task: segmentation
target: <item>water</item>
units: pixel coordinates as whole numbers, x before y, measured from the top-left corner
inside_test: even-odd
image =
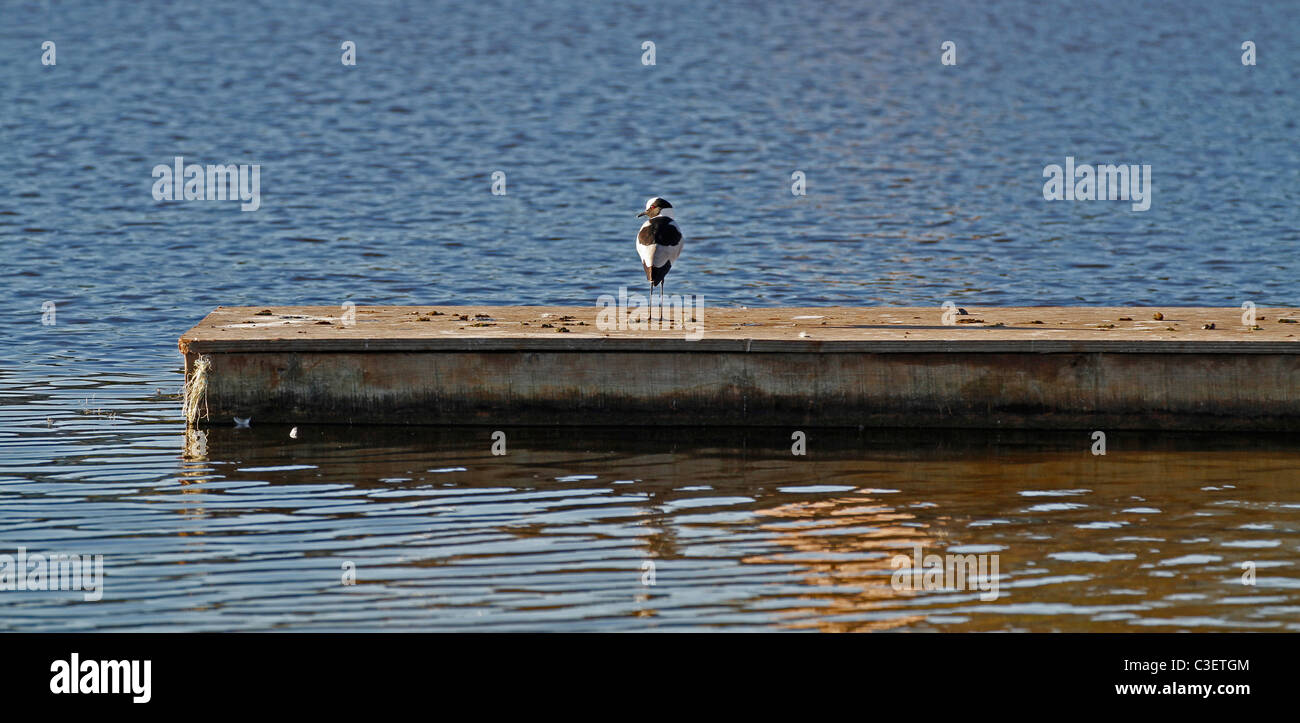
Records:
[[[710,629],[873,630],[1300,630],[1300,575],[1294,558],[1300,519],[1300,444],[1277,439],[1115,436],[1105,457],[1089,454],[1087,434],[811,432],[807,456],[791,456],[785,430],[507,430],[507,455],[494,457],[487,429],[301,427],[293,441],[285,427],[208,430],[205,460],[178,463],[177,434],[170,426],[94,416],[43,433],[39,413],[15,423],[21,441],[7,445],[0,511],[7,519],[0,543],[37,550],[105,555],[105,598],[92,604],[75,592],[5,592],[3,626],[12,630],[677,630]],[[894,590],[892,559],[920,544],[925,554],[997,554],[1000,576],[996,599],[980,600],[980,590]],[[48,439],[56,434],[79,451],[51,463]],[[1255,585],[1242,584],[1243,562],[1254,565]]]
[[[485,430],[299,429],[211,430],[204,457],[183,460],[176,338],[217,304],[586,304],[637,281],[633,215],[650,194],[672,199],[687,237],[675,289],[720,305],[1049,305],[1299,305],[1298,7],[1209,1],[1082,8],[1040,3],[590,4],[477,3],[433,9],[421,3],[334,7],[283,1],[233,11],[208,3],[23,4],[7,9],[0,33],[0,239],[7,259],[0,271],[0,547],[106,555],[105,600],[88,604],[70,593],[0,591],[0,629],[766,629],[1117,630],[1294,629],[1300,619],[1295,445],[1269,437],[1117,437],[1107,457],[1090,456],[1087,437],[817,436],[807,459],[790,456],[788,432],[509,431],[509,455],[491,457]],[[899,593],[889,586],[889,557],[919,539],[929,550],[1001,555],[1001,598],[984,603],[973,593]],[[1151,163],[1153,207],[1136,214],[1124,203],[1044,202],[1041,169],[1070,155],[1086,163]],[[233,202],[156,203],[151,169],[178,156],[200,163],[261,163],[262,208],[247,214]],[[957,42],[958,66],[939,65],[941,41]],[[1257,43],[1259,66],[1241,66],[1241,41]],[[57,42],[57,66],[40,66],[41,41]],[[357,42],[358,65],[339,63],[343,40]],[[806,173],[808,196],[790,195],[792,172]],[[642,41],[656,41],[656,66],[642,66]],[[491,195],[493,171],[506,173],[507,195]],[[356,564],[357,585],[340,584],[342,562]],[[1256,562],[1256,585],[1241,585],[1242,562]],[[656,560],[656,585],[642,585],[643,561]],[[40,323],[45,301],[55,302],[56,325]]]

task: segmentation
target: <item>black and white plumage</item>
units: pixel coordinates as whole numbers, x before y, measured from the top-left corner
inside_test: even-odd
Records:
[[[647,219],[640,228],[637,237],[637,250],[650,287],[651,296],[656,285],[660,286],[661,304],[664,291],[664,279],[679,256],[683,245],[683,236],[673,217],[673,206],[663,198],[654,197],[647,200],[645,208],[637,217],[646,216]]]

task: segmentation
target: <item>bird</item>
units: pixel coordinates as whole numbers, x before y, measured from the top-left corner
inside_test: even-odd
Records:
[[[679,256],[683,245],[683,236],[673,217],[673,205],[661,197],[652,197],[646,201],[644,210],[636,215],[647,217],[637,234],[637,250],[650,287],[651,302],[653,298],[653,289],[657,284],[660,288],[660,305],[662,310],[664,290],[664,279]]]

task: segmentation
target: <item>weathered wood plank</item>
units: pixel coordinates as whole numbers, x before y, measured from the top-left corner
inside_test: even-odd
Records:
[[[1239,309],[1168,309],[1158,310],[1095,308],[967,308],[983,324],[943,324],[938,308],[697,309],[698,338],[688,338],[690,330],[599,329],[596,309],[516,307],[359,307],[352,322],[336,307],[221,307],[180,338],[188,373],[201,355],[208,363],[203,407],[218,424],[237,416],[267,422],[565,425],[716,425],[1300,430],[1300,325],[1276,321],[1300,317],[1300,309],[1259,309],[1255,328],[1243,325]]]

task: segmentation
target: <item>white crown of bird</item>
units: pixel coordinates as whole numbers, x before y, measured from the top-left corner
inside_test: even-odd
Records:
[[[660,197],[652,197],[646,200],[642,216],[647,213],[653,208],[658,208],[658,215],[664,216],[669,218],[673,217],[673,207],[667,200]]]

